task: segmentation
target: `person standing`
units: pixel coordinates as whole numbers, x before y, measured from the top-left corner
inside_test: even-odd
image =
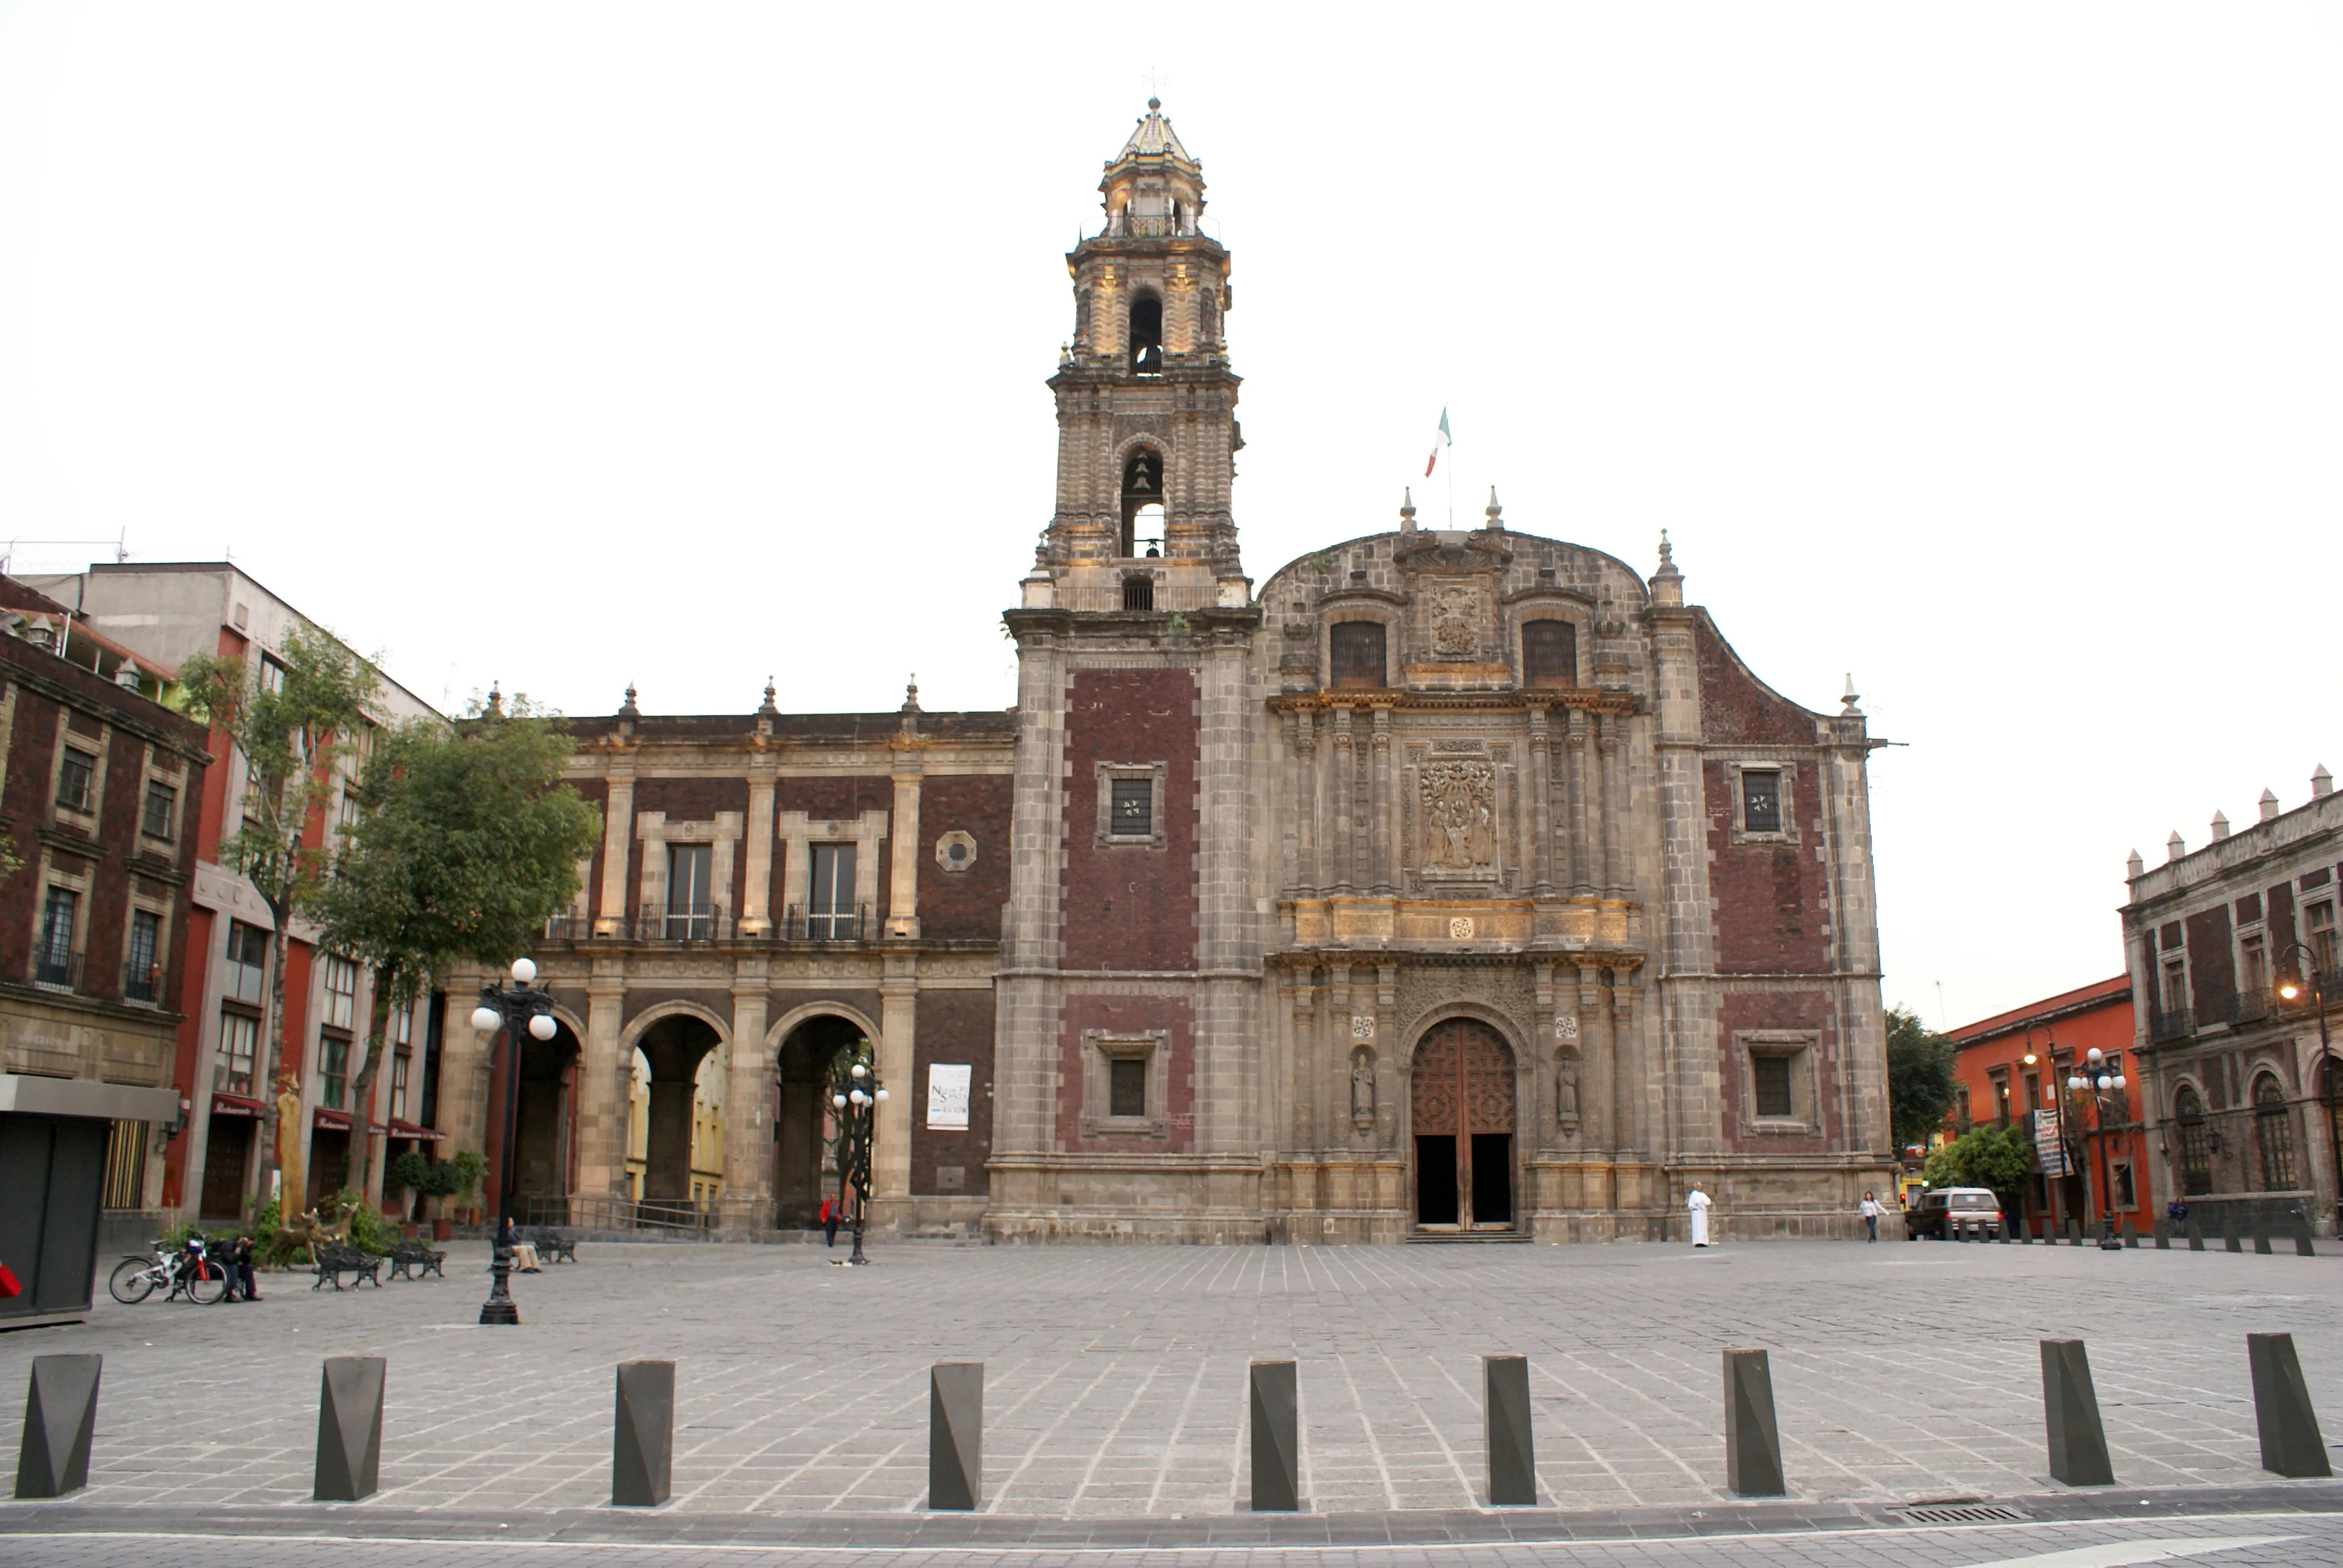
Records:
[[[1712,1201],[1695,1181],[1692,1185],[1687,1200],[1692,1243],[1697,1249],[1710,1246],[1708,1214]]]
[[[840,1213],[836,1199],[825,1197],[820,1210],[820,1220],[825,1234],[825,1246],[834,1247],[840,1224]]]
[[[1868,1242],[1876,1242],[1878,1221],[1885,1210],[1875,1200],[1873,1191],[1865,1190],[1859,1210],[1866,1227]]]

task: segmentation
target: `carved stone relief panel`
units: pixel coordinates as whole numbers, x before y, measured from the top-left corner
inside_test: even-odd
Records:
[[[1427,1012],[1444,1003],[1467,1000],[1494,1010],[1509,1021],[1520,1040],[1530,1040],[1535,1032],[1528,1026],[1534,1014],[1532,979],[1525,968],[1475,965],[1453,968],[1409,965],[1400,970],[1394,1018],[1411,1029]],[[1413,1050],[1413,1040],[1401,1040],[1401,1047]]]
[[[1430,597],[1431,640],[1433,656],[1444,658],[1473,658],[1478,657],[1483,638],[1483,594],[1476,584],[1447,583],[1433,589]]]
[[[1497,874],[1497,772],[1487,759],[1432,759],[1418,771],[1417,794],[1421,818],[1421,872],[1428,878],[1492,879]]]

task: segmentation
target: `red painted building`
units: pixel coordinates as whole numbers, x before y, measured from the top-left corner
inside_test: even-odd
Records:
[[[2135,1030],[2130,980],[2121,975],[1998,1014],[1955,1030],[1956,1096],[1948,1121],[1955,1131],[1983,1121],[2016,1127],[2036,1146],[2034,1171],[2021,1201],[2029,1231],[2037,1238],[2064,1232],[2069,1215],[2093,1229],[2104,1221],[2112,1192],[2114,1219],[2145,1233],[2152,1228],[2153,1213],[2137,1069],[2131,1058]],[[2101,1093],[2067,1090],[2068,1080],[2089,1070],[2094,1076],[2124,1077],[2126,1083]],[[2095,1048],[2104,1054],[2095,1069],[2087,1055]]]

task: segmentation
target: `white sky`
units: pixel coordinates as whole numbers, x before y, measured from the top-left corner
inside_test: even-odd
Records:
[[[1764,679],[1829,712],[1850,669],[1885,749],[1872,763],[1888,998],[1956,1023],[2119,971],[2123,856],[2253,818],[2264,785],[2296,807],[2318,760],[2343,769],[2336,679],[2343,293],[2343,9],[2308,5],[1704,5],[1156,8],[0,4],[0,538],[114,539],[140,559],[234,558],[427,698],[455,705],[495,678],[576,713],[609,712],[631,678],[651,711],[749,711],[769,671],[794,709],[892,709],[912,670],[929,709],[1006,707],[1015,689],[999,620],[1051,509],[1055,437],[1046,379],[1072,313],[1061,256],[1097,216],[1095,184],[1155,82],[1210,183],[1210,218],[1235,256],[1232,351],[1245,381],[1238,519],[1255,580],[1306,549],[1390,526],[1443,403],[1453,410],[1460,518],[1498,484],[1511,526],[1610,549],[1647,572],[1664,526],[1689,587]],[[74,568],[98,550],[20,545],[19,569]]]

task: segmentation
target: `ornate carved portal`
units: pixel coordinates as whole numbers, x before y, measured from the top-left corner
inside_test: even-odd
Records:
[[[1429,1229],[1511,1229],[1514,1223],[1513,1146],[1515,1123],[1514,1061],[1511,1048],[1494,1030],[1476,1020],[1459,1019],[1441,1023],[1426,1033],[1416,1050],[1411,1076],[1410,1110],[1413,1144],[1417,1226]]]

